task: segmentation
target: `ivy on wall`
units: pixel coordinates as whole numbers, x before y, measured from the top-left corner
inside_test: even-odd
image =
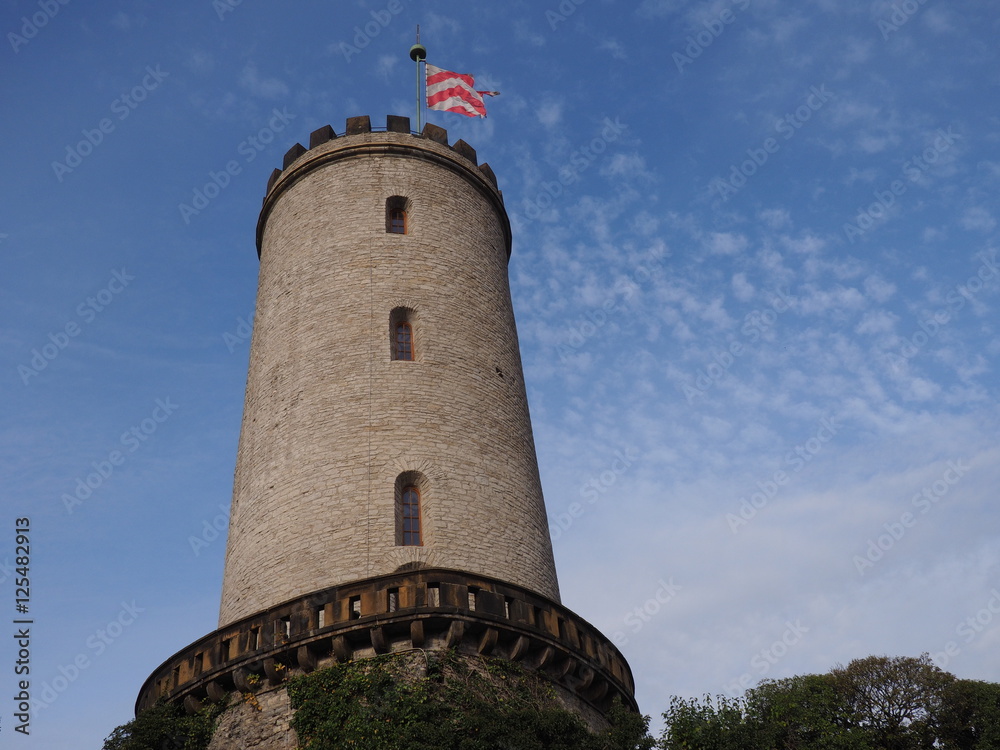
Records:
[[[291,725],[303,750],[651,750],[653,740],[647,736],[648,718],[633,713],[616,701],[608,715],[610,729],[600,734],[592,734],[581,719],[558,702],[549,681],[506,660],[459,657],[453,651],[429,655],[418,651],[387,655],[340,664],[289,680],[286,687],[293,712]],[[112,733],[105,742],[103,750],[206,750],[225,705],[207,706],[189,717],[178,704],[158,703]]]
[[[609,716],[611,728],[599,736],[591,733],[581,719],[558,703],[548,682],[508,661],[496,659],[467,660],[450,653],[425,657],[422,652],[391,655],[345,663],[291,680],[287,688],[294,714],[292,722],[303,750],[547,750],[647,750],[652,746],[646,732],[648,721],[616,704]]]

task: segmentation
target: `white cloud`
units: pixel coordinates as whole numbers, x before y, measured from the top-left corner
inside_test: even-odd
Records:
[[[955,26],[951,14],[948,9],[940,7],[925,8],[921,15],[921,20],[924,25],[935,33],[941,34],[955,31]]]
[[[647,18],[658,18],[668,16],[676,13],[687,5],[690,0],[643,0],[636,12],[640,17]]]
[[[555,128],[559,123],[562,116],[562,103],[549,99],[540,104],[536,109],[535,115],[541,124],[548,128]]]
[[[893,313],[883,310],[876,310],[865,313],[861,320],[854,329],[858,334],[881,334],[893,332],[898,321],[899,317]]]
[[[121,31],[129,31],[132,26],[132,20],[125,12],[119,11],[112,17],[111,22],[112,26]]]
[[[377,60],[375,68],[377,75],[384,80],[388,81],[390,77],[399,65],[400,59],[400,55],[380,55]]]
[[[996,227],[997,223],[991,213],[986,209],[976,205],[965,210],[960,220],[960,225],[965,229],[971,231],[990,232]]]
[[[627,58],[625,47],[617,40],[613,38],[608,38],[602,40],[599,44],[598,49],[609,52],[614,59],[623,60]]]
[[[798,299],[798,309],[807,314],[824,315],[831,312],[838,313],[863,309],[866,305],[865,297],[857,288],[838,285],[827,289],[821,289],[812,284],[807,284],[803,286]]]
[[[184,59],[183,63],[186,68],[191,71],[198,74],[206,74],[212,72],[215,67],[215,62],[213,56],[209,53],[203,50],[192,50]]]
[[[823,249],[826,244],[824,240],[814,235],[808,233],[796,238],[785,236],[781,238],[782,245],[793,252],[804,254],[817,254]]]
[[[711,232],[703,241],[703,248],[709,253],[715,255],[732,255],[743,252],[750,245],[745,235],[726,232]]]
[[[753,285],[747,281],[746,274],[741,272],[733,275],[731,282],[734,294],[738,300],[746,302],[752,299],[755,293],[755,289]]]
[[[791,223],[790,213],[785,209],[763,209],[758,214],[758,218],[765,224],[773,229],[780,229],[788,227]]]
[[[640,154],[634,152],[629,154],[617,153],[612,156],[601,170],[602,174],[624,177],[634,180],[640,178],[648,179],[652,177],[646,169],[645,160]]]
[[[875,301],[881,304],[887,302],[896,292],[896,285],[883,279],[878,274],[873,274],[864,279],[864,285],[865,293]]]
[[[249,61],[244,67],[239,80],[240,87],[252,95],[267,99],[275,99],[289,96],[289,87],[282,81],[275,77],[260,77],[255,63]]]

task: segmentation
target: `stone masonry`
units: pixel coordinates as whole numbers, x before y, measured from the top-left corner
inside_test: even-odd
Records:
[[[243,423],[238,453],[219,626],[295,597],[339,583],[391,573],[405,561],[495,576],[558,601],[559,596],[535,454],[507,276],[511,229],[491,169],[477,166],[475,152],[461,141],[449,148],[445,131],[429,125],[422,136],[411,135],[405,118],[389,118],[398,132],[371,132],[366,118],[351,118],[347,135],[289,151],[284,170],[272,177],[258,227],[260,274]],[[400,550],[395,537],[395,481],[404,471],[420,474],[424,545]],[[390,313],[407,307],[413,325],[415,361],[391,360]],[[386,231],[386,201],[394,195],[408,200],[408,232],[397,235]]]

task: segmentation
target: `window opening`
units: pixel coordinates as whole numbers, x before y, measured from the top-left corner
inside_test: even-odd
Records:
[[[402,546],[422,546],[421,531],[420,502],[420,495],[418,489],[413,485],[403,488],[401,500],[402,532]]]
[[[385,229],[387,233],[404,234],[408,234],[408,218],[409,200],[402,196],[392,196],[386,199],[386,224]]]
[[[413,361],[413,339],[412,328],[409,323],[404,321],[397,324],[395,330],[395,336],[394,359],[398,360]]]
[[[426,602],[427,606],[434,607],[440,606],[440,585],[436,583],[429,583],[427,586],[427,593]]]
[[[389,229],[390,233],[406,234],[406,211],[400,208],[391,208],[389,212]]]

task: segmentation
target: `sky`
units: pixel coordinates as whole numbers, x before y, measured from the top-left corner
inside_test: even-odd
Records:
[[[1000,114],[997,5],[977,1],[579,0],[491,3],[403,0],[341,2],[1,0],[3,206],[0,211],[0,609],[6,618],[30,617],[30,736],[16,733],[17,637],[0,638],[0,747],[95,748],[130,717],[139,688],[158,663],[216,627],[229,508],[258,271],[253,234],[267,178],[288,148],[328,122],[340,133],[349,116],[414,115],[414,68],[407,55],[418,22],[431,64],[475,75],[478,88],[499,90],[483,120],[434,111],[426,117],[472,145],[497,174],[515,235],[509,270],[539,462],[564,603],[611,637],[632,664],[640,707],[658,729],[671,695],[737,694],[762,679],[814,673],[872,654],[931,657],[958,677],[1000,681],[1000,412],[1000,256]],[[28,614],[17,615],[17,533],[26,526],[30,544]]]

